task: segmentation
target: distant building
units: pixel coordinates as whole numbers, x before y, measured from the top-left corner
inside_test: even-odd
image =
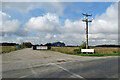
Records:
[[[52,46],[57,47],[64,47],[65,45],[65,43],[59,42],[56,42],[52,43]]]

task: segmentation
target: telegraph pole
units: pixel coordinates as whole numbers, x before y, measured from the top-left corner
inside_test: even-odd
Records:
[[[91,23],[93,19],[89,20],[88,21],[88,16],[93,16],[91,15],[93,14],[89,15],[86,13],[81,13],[85,16],[84,19],[81,20],[84,22],[86,22],[86,49],[88,49],[88,24],[90,21]]]

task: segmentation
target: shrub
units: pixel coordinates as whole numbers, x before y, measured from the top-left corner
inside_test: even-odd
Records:
[[[82,53],[81,50],[81,49],[85,49],[86,47],[86,43],[82,41],[82,43],[79,48],[80,49],[75,49],[74,52],[78,54]]]
[[[27,48],[31,48],[32,46],[33,45],[29,42],[26,42],[22,43],[23,46]]]
[[[81,49],[75,49],[74,52],[77,53],[81,53],[81,50],[80,52]]]

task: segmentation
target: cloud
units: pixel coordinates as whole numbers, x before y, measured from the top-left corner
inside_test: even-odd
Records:
[[[65,32],[66,33],[79,33],[84,34],[85,30],[85,25],[81,20],[73,21],[73,22],[68,19],[65,20],[65,24],[63,28],[63,29]]]
[[[22,37],[18,37],[17,40],[18,43],[22,43],[23,42],[23,38]]]
[[[14,32],[18,30],[20,23],[18,20],[9,20],[4,22],[3,23],[2,28],[2,32],[9,32],[7,33],[11,32]]]
[[[116,4],[112,4],[111,6],[107,8],[106,12],[104,13],[100,16],[96,16],[95,20],[93,21],[90,27],[90,33],[97,33],[112,34],[117,34],[118,32],[118,7],[117,2]]]
[[[20,27],[20,23],[21,25],[20,21],[19,21],[16,19],[11,19],[11,16],[10,15],[5,13],[1,11],[0,12],[2,19],[0,22],[1,23],[0,30],[1,34],[0,32],[0,36],[5,37],[12,35],[23,36],[27,35],[28,34],[24,31],[26,30],[24,30],[21,28]]]
[[[59,21],[58,16],[57,16],[54,14],[47,13],[46,15],[37,17],[33,17],[25,24],[24,29],[30,31],[34,30],[40,32],[53,33],[59,33],[58,29],[60,25],[59,26]]]
[[[46,34],[45,38],[48,39],[52,38],[51,37],[51,34]]]
[[[99,43],[101,42],[105,42],[105,43],[109,42],[113,43],[113,42],[117,43],[118,39],[118,4],[116,3],[114,4],[113,4],[109,7],[107,9],[105,13],[104,13],[100,16],[96,16],[94,20],[91,24],[89,28],[89,34],[90,32],[89,37],[92,41],[93,40],[97,41],[98,39]]]

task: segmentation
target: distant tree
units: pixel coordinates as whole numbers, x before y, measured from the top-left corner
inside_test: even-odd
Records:
[[[81,49],[85,49],[86,47],[86,42],[82,41],[82,44],[80,46]]]
[[[74,52],[78,54],[82,53],[81,50],[81,49],[85,49],[86,48],[86,44],[83,40],[82,43],[79,48],[80,49],[74,49]]]
[[[40,46],[43,46],[43,44],[40,44]]]
[[[48,46],[52,46],[52,43],[47,43],[44,45]]]
[[[44,45],[48,47],[48,49],[51,49],[52,43],[47,43]]]
[[[22,45],[23,45],[27,48],[31,48],[32,47],[32,43],[30,42],[23,42]]]

